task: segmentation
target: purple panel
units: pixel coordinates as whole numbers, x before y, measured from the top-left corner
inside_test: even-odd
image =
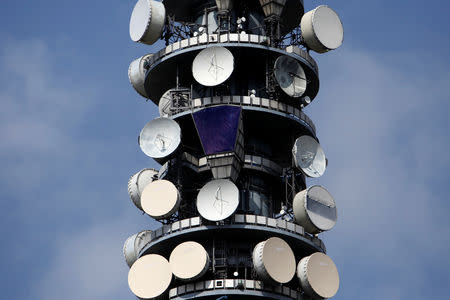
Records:
[[[241,108],[234,106],[218,106],[216,107],[207,108],[193,114],[195,124],[206,155],[210,155],[225,152],[234,151],[238,130]]]

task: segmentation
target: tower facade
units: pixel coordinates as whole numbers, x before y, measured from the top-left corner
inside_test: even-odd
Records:
[[[333,228],[337,219],[336,204],[330,193],[320,185],[307,186],[307,178],[323,176],[328,162],[318,140],[314,123],[302,110],[317,97],[319,89],[319,73],[317,64],[309,52],[324,53],[339,47],[344,39],[341,20],[332,9],[323,5],[305,13],[302,0],[166,0],[162,2],[150,0],[137,0],[130,21],[130,37],[137,43],[152,44],[160,40],[166,42],[159,51],[147,54],[133,61],[129,69],[129,80],[138,93],[158,106],[161,116],[147,123],[139,134],[139,145],[144,153],[162,165],[160,169],[143,169],[131,177],[128,185],[130,197],[138,209],[162,224],[158,229],[141,231],[127,239],[124,246],[125,259],[130,268],[128,280],[131,291],[140,299],[250,299],[325,299],[335,295],[339,286],[338,272],[319,235]]]

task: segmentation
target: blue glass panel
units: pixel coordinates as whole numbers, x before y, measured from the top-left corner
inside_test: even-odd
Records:
[[[206,155],[210,155],[225,152],[229,152],[234,151],[238,130],[241,108],[234,106],[218,106],[216,107],[206,108],[193,114],[194,121],[205,153]]]

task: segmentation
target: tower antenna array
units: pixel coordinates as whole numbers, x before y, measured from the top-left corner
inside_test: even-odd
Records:
[[[132,12],[130,23],[130,38],[144,46],[163,40],[167,44],[157,51],[133,60],[128,71],[130,82],[139,95],[157,105],[160,116],[147,122],[139,133],[139,145],[144,155],[162,165],[159,170],[144,168],[130,177],[128,189],[132,202],[144,216],[161,222],[161,227],[142,231],[129,237],[124,244],[125,261],[130,268],[128,281],[131,292],[141,299],[286,299],[323,299],[333,297],[339,289],[339,274],[320,236],[334,227],[337,221],[336,202],[328,190],[319,185],[308,185],[308,178],[319,178],[325,174],[328,160],[317,136],[315,125],[303,110],[317,97],[319,89],[318,67],[310,52],[325,53],[338,48],[343,42],[342,22],[335,11],[323,4],[305,14],[302,0],[182,0],[138,0]]]

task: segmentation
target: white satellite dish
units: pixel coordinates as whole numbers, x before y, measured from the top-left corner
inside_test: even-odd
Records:
[[[145,90],[145,77],[146,73],[145,64],[147,61],[153,54],[147,54],[131,62],[131,63],[128,70],[128,74],[129,80],[133,87],[136,91],[138,93],[142,96],[146,98],[148,98],[148,96]]]
[[[169,286],[172,280],[172,272],[168,261],[162,256],[155,254],[149,254],[151,255],[146,255],[138,259],[132,266],[129,271],[128,278],[128,283],[131,290],[136,296],[142,299],[149,299],[157,297],[164,293]]]
[[[161,117],[165,117],[169,116],[170,112],[171,105],[172,101],[171,93],[172,89],[170,89],[164,93],[160,99],[158,106],[160,115]]]
[[[226,48],[218,46],[213,46],[205,49],[198,53],[193,62],[192,67],[192,72],[196,81],[205,86],[215,86],[221,84],[229,78],[234,69],[234,58],[231,52]]]
[[[227,218],[233,214],[239,205],[239,191],[235,184],[228,180],[224,179],[217,179],[209,182],[201,189],[197,197],[197,209],[201,216],[210,221],[219,221]]]
[[[128,186],[128,192],[133,203],[142,211],[141,200],[141,195],[145,187],[146,186],[153,181],[158,178],[158,170],[147,168],[140,171],[135,174],[129,179]]]
[[[301,26],[302,36],[308,47],[316,52],[321,53],[336,49],[342,45],[344,36],[344,32],[342,23],[337,13],[326,5],[322,5],[315,8],[315,9],[304,14],[301,20]]]
[[[138,0],[133,10],[130,21],[129,30],[131,39],[135,42],[139,42],[151,45],[160,38],[165,22],[166,15],[165,8],[162,2],[147,0]]]
[[[318,252],[306,257],[302,258],[299,263],[297,269],[297,275],[303,290],[306,294],[314,299],[324,299],[333,297],[337,292],[339,288],[339,275],[336,266],[330,257],[322,253]]]
[[[147,123],[140,133],[139,142],[141,149],[147,156],[154,158],[163,158],[173,153],[178,147],[181,141],[181,129],[177,122],[171,119],[160,117],[162,118],[157,118]]]
[[[321,146],[315,139],[310,136],[305,135],[296,139],[292,151],[294,160],[296,167],[302,170],[307,176],[316,178],[322,176],[326,169],[326,159],[325,154]]]
[[[158,180],[149,184],[145,187],[141,196],[141,204],[144,211],[145,212],[152,217],[158,220],[168,217],[177,211],[179,207],[180,203],[180,198],[179,193],[177,189],[174,184],[169,181],[165,180]]]
[[[276,237],[272,237],[265,241],[258,243],[254,249],[252,257],[255,270],[261,279],[267,282],[286,283],[290,281],[294,277],[295,273],[296,263],[294,253],[288,244],[283,240]]]
[[[293,201],[293,209],[296,222],[304,227],[306,232],[314,234],[329,230],[333,228],[337,221],[337,211],[335,202],[333,197],[326,189],[321,186],[315,185],[296,194]]]
[[[133,235],[128,238],[124,244],[123,252],[126,262],[130,268],[133,264],[138,258],[139,253],[147,243],[151,241],[151,232],[153,232],[149,230],[145,230]]]
[[[203,276],[208,269],[210,263],[210,259],[208,254],[202,245],[196,242],[190,241],[181,244],[176,247],[171,253],[169,260],[170,265],[173,273],[178,279],[185,280],[195,280]]]
[[[167,117],[169,116],[171,112],[170,110],[172,103],[174,100],[172,97],[172,93],[176,91],[184,90],[185,91],[190,90],[188,89],[183,87],[179,87],[177,88],[173,88],[168,90],[164,93],[160,99],[158,106],[160,115],[162,117]],[[180,109],[182,108],[181,106]]]
[[[274,69],[274,74],[277,81],[281,89],[288,95],[295,98],[299,97],[303,95],[306,89],[307,85],[306,75],[304,70],[298,61],[288,56],[283,55],[277,58],[275,62]]]

